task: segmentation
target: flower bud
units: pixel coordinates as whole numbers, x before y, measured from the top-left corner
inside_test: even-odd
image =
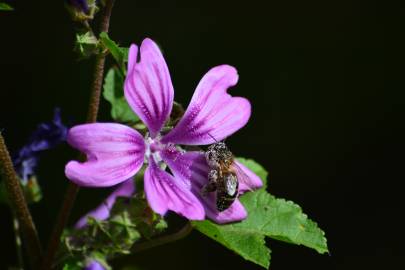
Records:
[[[76,21],[82,21],[91,20],[94,18],[94,14],[98,11],[97,2],[99,1],[93,0],[66,0],[66,7],[71,15],[73,20]]]
[[[85,270],[105,270],[105,268],[101,263],[96,260],[92,260],[88,262],[84,269]]]

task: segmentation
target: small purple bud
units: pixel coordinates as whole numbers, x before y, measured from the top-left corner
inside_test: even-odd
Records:
[[[67,3],[72,6],[78,10],[83,12],[84,13],[88,14],[90,10],[88,5],[87,0],[67,0]]]
[[[84,270],[105,270],[105,267],[100,263],[96,260],[92,260],[85,266]]]

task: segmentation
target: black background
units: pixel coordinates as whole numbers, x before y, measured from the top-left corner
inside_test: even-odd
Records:
[[[320,255],[310,249],[269,240],[272,251],[271,269],[382,269],[397,269],[403,265],[403,227],[402,190],[399,183],[404,180],[404,134],[401,129],[404,121],[404,3],[398,1],[130,1],[116,0],[111,21],[110,36],[125,47],[132,42],[139,44],[147,36],[161,44],[172,76],[176,100],[187,105],[199,80],[208,69],[216,65],[226,63],[237,67],[240,77],[238,85],[232,90],[233,94],[247,97],[252,103],[253,112],[249,125],[227,140],[235,155],[254,158],[270,172],[269,191],[274,195],[292,200],[301,205],[306,213],[326,231],[331,255]],[[0,12],[0,125],[10,150],[16,150],[23,145],[36,125],[51,118],[55,105],[62,108],[64,118],[80,124],[85,119],[94,61],[77,61],[73,50],[75,28],[60,1],[8,1],[17,9],[12,12]],[[128,263],[137,265],[144,269],[261,269],[194,231],[187,239],[138,254],[118,264],[117,269]],[[45,242],[55,220],[67,183],[63,173],[64,164],[77,154],[67,146],[62,146],[44,154],[38,174],[44,190],[44,200],[32,208],[41,238]],[[3,250],[0,254],[0,270],[15,262],[11,218],[7,207],[1,206],[0,245]],[[81,189],[74,211],[72,221],[97,204],[108,191]],[[109,105],[102,101],[100,121],[109,121]]]

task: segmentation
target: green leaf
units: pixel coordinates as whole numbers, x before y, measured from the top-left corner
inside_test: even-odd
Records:
[[[152,211],[143,193],[139,192],[128,201],[128,198],[118,198],[111,212],[111,216],[116,216],[111,222],[115,221],[117,216],[122,217],[125,213],[127,216],[127,220],[133,220],[132,227],[136,228],[140,235],[145,238],[148,239],[160,233],[167,228],[167,224],[163,218],[158,214]]]
[[[102,264],[106,270],[110,269],[106,260],[111,259],[120,254],[130,254],[132,245],[142,238],[149,239],[161,233],[161,232],[168,227],[162,216],[153,212],[149,206],[144,193],[139,190],[132,198],[118,196],[110,212],[110,218],[101,221],[92,217],[88,217],[87,226],[78,230],[67,230],[64,234],[62,243],[61,258],[64,258],[62,263],[72,265],[85,262],[91,259],[96,259]]]
[[[114,58],[124,74],[126,74],[126,69],[125,62],[127,61],[128,57],[128,49],[119,47],[117,43],[109,38],[108,34],[106,32],[102,32],[101,34],[100,32],[100,40],[104,46],[108,49]]]
[[[129,254],[131,246],[138,240],[142,237],[141,236],[133,221],[129,216],[127,212],[123,212],[118,214],[109,220],[103,221],[96,220],[92,217],[88,217],[88,222],[86,227],[80,230],[75,230],[65,233],[63,244],[64,244],[62,252],[64,256],[75,261],[83,261],[84,258],[90,257],[94,257],[95,252],[101,254],[100,258],[109,258],[114,256],[117,254]]]
[[[116,68],[111,68],[108,72],[105,78],[103,95],[106,100],[112,105],[111,111],[111,115],[114,120],[121,122],[135,122],[139,119],[132,110],[128,104],[124,96],[123,87],[124,78],[121,72]]]
[[[11,11],[15,9],[9,5],[5,3],[0,3],[0,10],[7,11]]]
[[[97,39],[92,32],[88,31],[89,32],[81,33],[77,33],[76,36],[75,51],[77,51],[81,57],[86,58],[90,56],[99,52],[98,45],[98,41]]]
[[[75,262],[69,262],[65,263],[65,264],[63,268],[63,270],[79,270],[83,269],[83,266],[82,266]]]
[[[234,230],[232,226],[227,225],[221,226],[210,221],[206,220],[199,222],[193,222],[193,224],[198,230],[212,239],[220,243],[229,249],[235,252],[245,259],[255,263],[265,268],[268,268],[270,264],[270,249],[265,246],[264,235],[244,230]]]
[[[120,47],[122,51],[124,56],[124,59],[127,63],[128,59],[129,53],[129,48],[124,47]]]
[[[256,192],[248,193],[240,198],[246,208],[249,214],[248,218],[242,222],[231,225],[240,230],[248,230],[256,233],[260,233],[275,239],[299,245],[303,245],[316,250],[321,254],[328,251],[326,239],[322,230],[318,227],[316,223],[309,219],[299,206],[290,201],[276,198],[262,189]]]
[[[237,160],[238,161],[247,167],[253,172],[257,175],[259,176],[263,183],[263,189],[266,189],[267,187],[267,180],[268,172],[258,163],[251,159],[241,158],[243,157],[238,157]]]
[[[245,207],[248,213],[248,218],[240,222],[223,225],[219,225],[207,220],[205,221],[194,221],[193,224],[197,230],[232,250],[247,260],[251,261],[266,268],[269,266],[269,261],[270,257],[268,248],[265,247],[264,236],[294,244],[307,246],[314,249],[320,253],[328,252],[326,240],[324,233],[317,225],[304,214],[299,206],[290,201],[279,199],[268,193],[263,189],[253,192],[248,192],[239,199]],[[264,168],[253,160],[238,158],[239,161],[261,177],[264,184],[268,183],[266,179],[268,174]]]
[[[76,37],[77,42],[81,44],[96,44],[98,43],[97,39],[92,32],[86,32],[82,34],[77,34]]]

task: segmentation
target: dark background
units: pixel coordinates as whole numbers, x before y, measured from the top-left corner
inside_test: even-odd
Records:
[[[138,44],[146,37],[151,37],[162,46],[173,80],[176,100],[187,105],[199,80],[208,69],[216,65],[226,63],[237,67],[241,79],[231,93],[247,97],[252,102],[253,114],[248,125],[226,141],[235,154],[256,159],[270,172],[269,189],[272,194],[295,201],[326,233],[331,255],[320,255],[310,249],[269,240],[272,251],[271,269],[296,269],[300,267],[311,269],[398,269],[403,263],[403,214],[400,182],[404,180],[404,134],[401,129],[404,121],[404,3],[397,1],[194,1],[117,1],[112,14],[110,36],[124,46],[134,42]],[[64,118],[79,123],[85,120],[94,61],[77,61],[73,50],[75,28],[60,1],[8,1],[17,9],[12,12],[0,12],[0,126],[11,150],[16,150],[23,145],[38,123],[51,119],[54,107],[61,106]],[[187,239],[135,255],[129,261],[145,269],[261,269],[194,231]],[[42,241],[46,241],[60,206],[67,182],[62,170],[66,161],[75,157],[75,152],[66,145],[44,154],[38,174],[44,191],[44,200],[32,208]],[[11,218],[7,208],[0,205],[0,246],[5,250],[0,253],[0,270],[15,262]],[[81,189],[74,211],[72,221],[99,203],[106,190]],[[103,101],[99,121],[109,121],[109,105]]]

